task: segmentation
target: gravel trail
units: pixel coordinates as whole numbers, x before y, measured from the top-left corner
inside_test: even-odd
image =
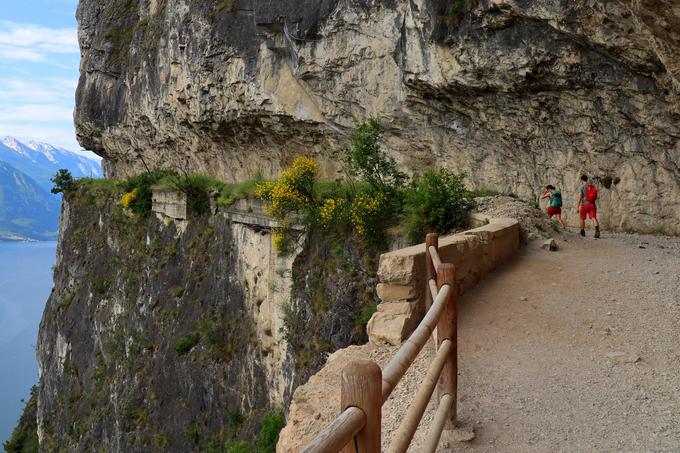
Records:
[[[463,297],[460,303],[460,374],[459,417],[466,427],[474,426],[475,438],[472,442],[447,442],[437,451],[540,452],[680,452],[680,239],[633,235],[612,235],[605,232],[601,240],[583,239],[571,232],[557,239],[560,249],[557,253],[541,250],[539,240],[523,249],[516,260]],[[410,451],[418,451],[420,435]]]
[[[571,231],[557,237],[559,252],[540,250],[541,240],[530,242],[513,262],[498,270],[461,298],[459,305],[459,386],[458,413],[462,428],[440,442],[440,452],[680,452],[680,239],[635,235],[614,235],[604,232],[601,240],[583,239]],[[338,375],[347,362],[360,358],[375,360],[382,368],[396,351],[395,347],[368,343],[333,353],[326,367],[299,390],[301,403],[323,399],[328,403],[315,413],[314,420],[292,414],[289,423],[302,424],[300,431],[310,438],[337,415],[339,406]],[[383,407],[383,451],[405,413],[434,354],[430,341]],[[409,451],[419,452],[432,420],[434,408],[430,404]],[[464,442],[457,439],[474,430],[474,440]]]

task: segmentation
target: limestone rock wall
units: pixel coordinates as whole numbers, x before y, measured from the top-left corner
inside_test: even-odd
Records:
[[[450,14],[450,0],[287,0],[275,2],[264,0],[81,0],[78,13],[82,59],[75,117],[80,143],[109,160],[109,172],[122,175],[142,170],[144,166],[171,165],[230,179],[242,179],[258,169],[272,176],[298,153],[316,155],[330,175],[335,167],[328,151],[346,142],[354,122],[371,116],[380,117],[386,130],[386,147],[408,171],[434,165],[468,172],[470,183],[534,199],[548,182],[561,187],[565,194],[574,194],[582,171],[606,180],[600,212],[606,228],[680,234],[680,8],[675,0],[571,0],[481,0],[458,16]],[[566,208],[573,207],[573,197],[566,197]]]
[[[284,333],[282,305],[292,298],[292,267],[301,245],[283,258],[273,249],[271,229],[228,220],[222,213],[175,221],[161,215],[144,220],[133,216],[115,205],[121,194],[92,188],[65,195],[55,275],[55,288],[46,306],[40,329],[37,352],[40,368],[37,416],[41,451],[159,451],[170,452],[205,451],[211,445],[224,445],[230,432],[249,439],[257,432],[258,421],[264,412],[285,407],[292,392],[293,362]],[[234,414],[241,414],[246,420],[236,427]]]
[[[229,207],[215,206],[210,214],[187,213],[186,199],[167,191],[155,198],[154,212],[147,218],[127,211],[118,204],[124,192],[119,184],[100,180],[82,182],[77,189],[64,195],[53,290],[42,317],[37,347],[40,375],[37,397],[37,427],[41,451],[177,452],[210,451],[233,440],[251,440],[257,436],[262,415],[273,410],[286,411],[294,390],[324,364],[328,353],[365,339],[365,330],[355,321],[363,306],[373,301],[377,261],[372,251],[328,237],[327,233],[292,229],[289,252],[282,257],[273,246],[274,221],[262,212],[261,203],[244,200]],[[183,215],[174,219],[160,212]]]

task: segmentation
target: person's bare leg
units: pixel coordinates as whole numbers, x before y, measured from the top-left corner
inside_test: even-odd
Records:
[[[556,216],[558,221],[561,225],[563,228],[567,228],[566,227],[563,221],[562,222],[561,214],[557,214],[557,216]]]
[[[585,236],[585,219],[581,218],[580,217],[580,222],[581,236]]]
[[[600,225],[596,214],[592,219],[595,223],[595,233],[594,238],[596,238],[596,239],[600,237]]]

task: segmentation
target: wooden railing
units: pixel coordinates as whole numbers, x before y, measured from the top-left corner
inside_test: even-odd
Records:
[[[341,414],[329,425],[304,449],[303,453],[377,453],[381,451],[381,408],[431,336],[437,347],[437,352],[399,427],[392,438],[388,449],[389,453],[406,452],[436,387],[438,406],[426,440],[420,451],[435,452],[444,428],[452,429],[455,423],[457,410],[457,289],[455,269],[452,264],[442,263],[438,253],[438,235],[428,234],[426,240],[426,316],[382,371],[374,362],[364,360],[351,362],[343,370],[341,376]]]

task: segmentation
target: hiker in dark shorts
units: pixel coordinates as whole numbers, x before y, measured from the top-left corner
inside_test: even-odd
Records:
[[[547,185],[541,199],[550,198],[549,203],[547,210],[547,214],[551,220],[553,216],[556,216],[558,221],[563,228],[565,228],[565,225],[561,217],[562,209],[562,198],[561,191],[557,189],[551,185]]]
[[[597,209],[596,202],[598,194],[597,193],[597,189],[588,179],[588,175],[582,175],[580,179],[582,185],[580,188],[576,209],[580,216],[580,235],[585,237],[585,222],[587,215],[596,223],[594,238],[600,238],[600,226],[597,217]]]

